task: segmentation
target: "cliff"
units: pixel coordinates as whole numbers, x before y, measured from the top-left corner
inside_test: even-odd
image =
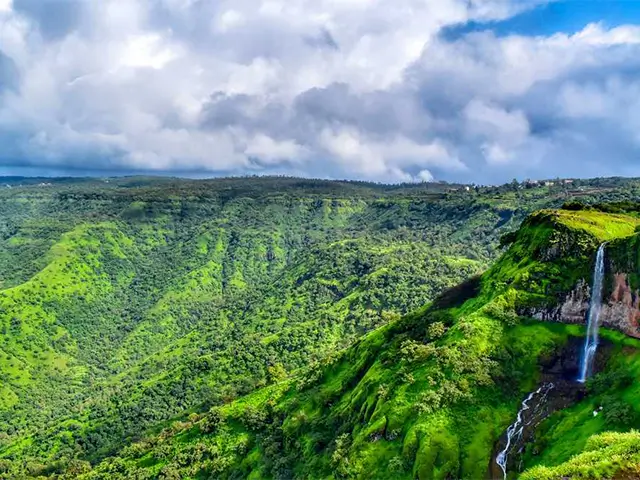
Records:
[[[640,338],[640,292],[636,289],[632,289],[628,280],[628,274],[623,272],[617,272],[609,275],[611,291],[603,300],[602,309],[599,317],[602,326],[618,330],[632,337]],[[591,290],[589,284],[584,280],[580,280],[576,285],[566,296],[563,302],[555,306],[530,310],[526,313],[530,316],[539,320],[576,324],[583,324],[589,309],[591,298]]]
[[[606,271],[605,290],[600,317],[602,325],[622,332],[633,337],[640,338],[640,241],[640,237],[636,230],[639,220],[636,216],[590,211],[568,211],[560,210],[539,212],[529,217],[513,236],[511,246],[495,267],[486,274],[488,279],[499,276],[504,277],[505,270],[512,269],[511,280],[506,286],[515,292],[514,306],[518,315],[539,320],[576,324],[583,324],[590,306],[592,274],[596,248],[603,242],[607,242],[605,257]]]
[[[634,327],[638,283],[636,227],[640,222],[634,215],[562,210],[539,212],[527,218],[519,230],[505,238],[506,251],[490,270],[443,293],[429,305],[369,333],[347,349],[308,366],[295,375],[232,401],[176,421],[159,434],[141,440],[82,474],[67,470],[59,479],[244,478],[332,478],[422,480],[457,478],[503,478],[495,463],[495,455],[505,447],[505,432],[518,416],[523,400],[547,382],[554,383],[553,392],[533,405],[525,429],[507,463],[509,480],[532,466],[536,478],[561,478],[554,468],[584,450],[591,435],[614,429],[640,428],[640,341],[604,328],[595,368],[597,375],[586,385],[575,383],[585,330],[573,324],[584,323],[595,253],[600,244],[608,241],[606,303],[611,305],[604,314],[607,324],[630,335]]]

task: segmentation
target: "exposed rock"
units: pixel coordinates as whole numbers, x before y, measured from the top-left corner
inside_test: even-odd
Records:
[[[600,317],[600,324],[604,326],[618,330],[632,337],[640,338],[640,291],[631,291],[626,273],[616,273],[611,277],[613,283],[610,295],[603,302]],[[523,309],[518,313],[541,320],[580,324],[585,323],[590,303],[590,287],[583,279],[568,294],[562,303],[556,306],[527,308]]]
[[[517,312],[521,315],[530,317],[544,321],[552,321],[564,323],[573,323],[577,324],[584,323],[589,306],[590,298],[590,287],[584,280],[580,280],[574,289],[570,291],[563,302],[552,306],[530,307],[522,308]]]
[[[605,325],[615,328],[629,335],[640,338],[640,292],[631,290],[628,281],[627,274],[622,273],[614,274],[614,288],[610,297],[608,303],[602,313]]]
[[[560,307],[560,316],[559,320],[568,323],[584,323],[590,303],[590,286],[582,279],[571,292],[567,296],[564,302]]]

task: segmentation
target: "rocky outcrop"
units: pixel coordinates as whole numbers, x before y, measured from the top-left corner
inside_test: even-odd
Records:
[[[630,288],[626,273],[616,273],[611,276],[611,292],[603,301],[600,317],[601,325],[618,330],[632,337],[640,338],[640,292]],[[584,281],[580,281],[576,286],[566,297],[562,303],[552,307],[539,307],[523,309],[520,313],[540,320],[579,324],[585,322],[590,303],[590,286]]]
[[[631,291],[626,273],[616,273],[614,277],[613,289],[607,303],[603,306],[603,310],[601,314],[604,325],[617,329],[631,336],[640,338],[640,294],[639,290]]]

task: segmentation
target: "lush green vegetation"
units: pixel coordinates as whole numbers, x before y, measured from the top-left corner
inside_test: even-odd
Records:
[[[629,237],[638,223],[630,201],[638,197],[640,181],[611,179],[532,187],[514,184],[470,189],[441,184],[387,186],[280,178],[193,181],[135,178],[128,179],[35,181],[9,178],[0,195],[0,471],[6,476],[88,475],[92,478],[319,477],[437,478],[485,475],[493,444],[510,422],[522,396],[538,381],[538,358],[552,354],[581,332],[579,327],[522,322],[518,316],[524,309],[556,301],[577,279],[589,277],[594,249],[600,241]],[[571,210],[545,211],[530,217],[521,230],[510,235],[529,212],[573,201]],[[485,270],[498,256],[501,235],[509,250],[483,277],[464,282]],[[618,202],[607,214],[599,203],[611,200]],[[428,308],[421,308],[445,289],[450,289]]]
[[[524,464],[531,467],[522,478],[560,479],[565,478],[610,478],[617,475],[621,478],[634,478],[639,470],[640,462],[638,455],[637,431],[640,427],[640,389],[636,381],[640,375],[640,343],[617,332],[605,331],[603,335],[605,344],[610,350],[606,369],[588,382],[587,389],[588,394],[583,400],[568,408],[557,412],[546,420],[540,427],[534,443],[529,445]]]
[[[640,453],[637,448],[640,443],[640,434],[635,430],[625,433],[609,432],[589,437],[582,453],[573,457],[565,463],[552,467],[536,467],[529,470],[520,477],[524,480],[546,480],[568,478],[614,478],[637,478],[640,474]]]
[[[433,304],[367,334],[346,350],[328,357],[290,379],[281,381],[227,404],[174,423],[160,433],[137,442],[85,474],[85,478],[427,478],[486,478],[495,443],[511,422],[523,396],[539,382],[542,360],[556,354],[572,339],[582,334],[582,326],[533,322],[517,315],[519,304],[534,295],[554,302],[557,292],[529,282],[534,264],[540,277],[563,271],[570,282],[580,275],[571,269],[582,262],[588,265],[599,241],[616,238],[629,239],[638,221],[635,217],[566,211],[548,211],[531,216],[513,238],[509,251],[486,273],[442,294]],[[631,368],[640,356],[640,342],[610,331],[606,336],[614,351],[605,371],[588,385],[591,393],[582,401],[548,419],[535,447],[526,458],[527,463],[556,465],[576,454],[582,455],[564,465],[535,467],[524,478],[556,478],[557,472],[613,472],[612,464],[628,470],[636,457],[627,456],[633,442],[626,436],[588,437],[605,429],[640,427],[640,417],[630,400],[640,395],[632,381],[640,372]],[[605,404],[603,415],[592,417],[595,404]],[[604,456],[614,452],[619,463],[605,463]],[[593,468],[584,468],[583,455],[588,455]],[[572,246],[572,257],[562,254],[564,246]]]

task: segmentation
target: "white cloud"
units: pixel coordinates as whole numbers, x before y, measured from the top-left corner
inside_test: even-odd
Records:
[[[321,144],[337,163],[351,170],[365,178],[381,181],[409,181],[415,179],[408,171],[418,169],[422,172],[418,174],[421,178],[431,173],[422,167],[439,167],[448,170],[464,170],[465,167],[458,158],[450,154],[446,147],[438,141],[423,144],[419,144],[400,135],[383,141],[367,138],[356,131],[351,129],[342,129],[338,131],[332,131],[326,128],[321,135]]]
[[[547,36],[498,36],[490,31],[466,34],[453,41],[441,35],[445,27],[506,18],[544,1],[446,0],[435,2],[408,0],[106,0],[99,2],[77,2],[77,14],[65,23],[0,0],[0,139],[3,143],[0,163],[39,164],[108,169],[191,170],[231,173],[290,169],[298,173],[392,181],[427,180],[437,178],[496,181],[525,176],[586,175],[606,170],[599,159],[604,153],[628,165],[638,158],[640,123],[640,27],[624,25],[611,28],[595,23],[574,34],[559,33]],[[578,166],[588,158],[591,171]]]
[[[530,138],[530,128],[528,120],[522,111],[507,111],[499,107],[474,99],[465,108],[464,113],[467,125],[467,133],[472,137],[477,137],[481,144],[481,150],[488,164],[499,165],[508,163],[516,158],[512,152],[526,143]]]
[[[513,155],[508,152],[504,147],[497,143],[484,143],[481,145],[481,149],[488,163],[492,165],[503,165],[508,163],[513,159]]]
[[[293,141],[289,140],[277,141],[263,134],[259,134],[254,138],[249,141],[245,150],[246,155],[257,158],[269,164],[276,164],[286,160],[296,163],[303,161],[308,153],[304,148]]]
[[[529,134],[529,123],[522,111],[508,111],[497,106],[488,104],[480,100],[474,99],[466,106],[464,112],[469,125],[469,130],[478,134],[493,137],[497,137],[507,141],[518,143],[525,139]]]
[[[224,12],[224,13],[215,19],[214,27],[221,32],[225,32],[242,26],[245,20],[244,15],[240,12],[236,10],[231,9]]]
[[[161,69],[169,62],[174,59],[179,55],[176,48],[164,44],[161,36],[157,34],[143,34],[130,36],[124,44],[120,60],[122,66],[131,67],[148,67],[156,69]]]
[[[621,26],[609,29],[604,28],[602,24],[594,24],[588,25],[582,30],[573,36],[573,39],[586,44],[597,45],[609,45],[632,44],[636,44],[640,43],[640,27],[635,25]]]
[[[430,171],[426,170],[422,170],[418,173],[417,180],[424,182],[430,182],[434,180],[434,177]]]

